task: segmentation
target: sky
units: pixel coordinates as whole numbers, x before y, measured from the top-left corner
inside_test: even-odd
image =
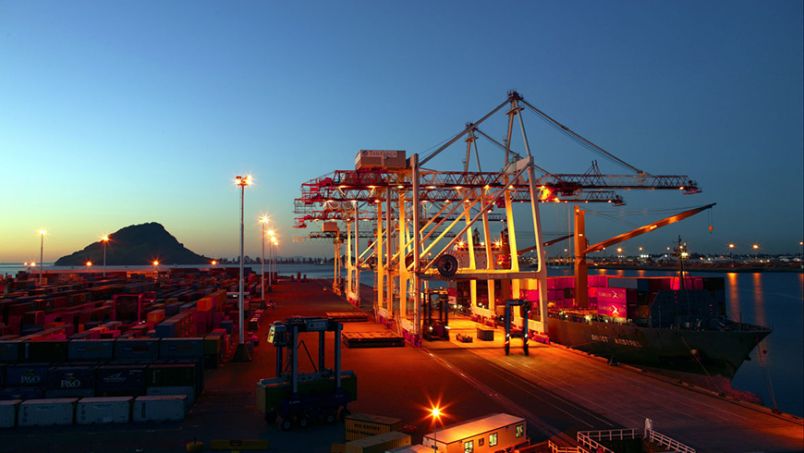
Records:
[[[659,211],[718,202],[715,210],[622,246],[660,251],[681,233],[695,251],[720,252],[732,241],[741,251],[758,242],[767,253],[798,252],[804,226],[803,38],[801,1],[639,1],[381,2],[29,1],[0,1],[0,263],[38,259],[40,227],[48,230],[45,261],[52,261],[126,225],[158,221],[191,250],[210,256],[235,256],[238,252],[239,194],[232,177],[250,171],[257,182],[246,193],[246,254],[256,255],[259,249],[258,214],[270,213],[281,238],[280,254],[328,256],[332,248],[326,242],[300,239],[307,232],[293,228],[293,202],[303,181],[339,169],[351,169],[358,149],[402,149],[422,155],[504,100],[508,90],[517,89],[525,99],[635,166],[655,174],[687,174],[699,183],[702,194],[625,192],[625,207],[589,206],[588,235],[600,240],[667,215]],[[537,163],[553,172],[584,172],[597,157],[531,117],[525,119]],[[567,229],[567,206],[544,206],[545,231],[558,233]],[[460,168],[461,147],[439,158],[440,169]],[[621,174],[626,170],[601,159],[602,171]],[[488,127],[501,139],[503,119]]]

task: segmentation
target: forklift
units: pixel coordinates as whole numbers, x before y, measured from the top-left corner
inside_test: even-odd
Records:
[[[449,340],[449,301],[448,294],[446,289],[426,289],[423,305],[424,316],[423,317],[423,328],[422,330],[424,339],[429,341],[440,340]],[[434,318],[434,309],[437,314],[437,319]]]
[[[330,423],[343,418],[348,414],[347,404],[357,398],[357,380],[353,371],[341,371],[341,323],[332,319],[316,317],[292,317],[282,321],[276,321],[271,325],[267,339],[276,349],[276,377],[258,380],[256,393],[258,409],[263,412],[268,423],[275,423],[284,430],[289,430],[295,426],[305,428],[315,421]],[[307,332],[318,332],[318,362],[317,366],[300,336]],[[330,331],[334,332],[334,363],[331,369],[325,367],[325,334]],[[299,373],[299,357],[300,346],[306,353],[315,372],[309,373]],[[289,365],[284,364],[284,355],[287,355]]]

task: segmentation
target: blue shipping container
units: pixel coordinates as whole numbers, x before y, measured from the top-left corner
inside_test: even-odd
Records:
[[[112,360],[114,357],[115,340],[73,340],[69,342],[68,349],[68,357],[70,361],[74,361],[95,360],[99,361]]]
[[[20,360],[20,354],[22,342],[18,340],[11,340],[9,341],[4,341],[0,342],[0,362],[12,363]]]
[[[45,385],[49,368],[49,364],[17,364],[8,366],[6,372],[6,385],[10,387],[27,386],[41,386]]]
[[[40,387],[8,387],[0,390],[0,400],[9,400],[20,399],[24,400],[41,398],[45,395]]]
[[[68,354],[68,341],[26,341],[23,345],[24,357],[25,361],[37,363],[50,362],[63,362],[67,360]]]
[[[204,348],[203,339],[197,337],[193,338],[165,338],[160,343],[160,359],[199,359],[203,358]]]
[[[52,368],[48,370],[47,379],[47,385],[48,389],[93,389],[95,385],[95,366],[61,366]]]
[[[96,371],[96,393],[99,395],[109,396],[140,395],[144,394],[145,390],[146,367],[133,365],[109,365],[98,367]]]
[[[159,339],[117,339],[115,343],[115,360],[121,360],[153,361],[158,359],[159,351]]]

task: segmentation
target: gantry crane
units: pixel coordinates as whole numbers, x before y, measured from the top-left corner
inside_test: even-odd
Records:
[[[607,203],[621,206],[624,202],[617,190],[665,190],[688,194],[699,193],[698,185],[685,175],[654,175],[632,165],[582,136],[531,104],[515,91],[511,91],[505,100],[477,120],[466,124],[464,128],[427,155],[412,154],[403,166],[359,165],[353,170],[338,170],[303,183],[300,197],[294,201],[298,227],[304,228],[311,222],[343,224],[347,242],[355,257],[363,256],[370,247],[376,263],[377,289],[376,313],[383,318],[395,320],[399,328],[419,336],[422,332],[422,295],[432,279],[469,280],[473,313],[488,318],[494,317],[496,300],[520,299],[521,290],[538,291],[539,303],[534,308],[535,318],[522,328],[544,332],[546,328],[546,256],[539,209],[541,203]],[[624,174],[603,174],[595,161],[584,173],[553,173],[536,164],[525,127],[524,112],[532,113],[583,147],[626,169]],[[529,221],[533,226],[533,247],[528,248],[536,254],[536,269],[520,268],[517,237],[514,203],[529,207]],[[442,171],[430,168],[436,158],[460,140],[464,142],[462,168]],[[497,171],[482,171],[478,145],[480,141],[501,153],[501,168]],[[501,221],[508,260],[500,266],[493,257],[498,253],[491,230],[494,215]],[[499,114],[505,117],[506,134],[503,140],[497,140],[483,128]],[[487,280],[488,308],[477,307],[477,280]],[[369,230],[373,240],[360,254],[360,238]],[[358,298],[358,286],[347,285],[347,297]],[[513,143],[513,132],[517,127],[522,135],[518,149]],[[469,256],[461,264],[455,255],[463,250]],[[501,280],[501,294],[495,294],[494,280]],[[485,264],[479,267],[479,255],[485,255]],[[473,156],[477,169],[470,169]],[[523,321],[516,315],[514,323]]]

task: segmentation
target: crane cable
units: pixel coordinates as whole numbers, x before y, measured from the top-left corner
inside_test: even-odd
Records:
[[[549,124],[580,144],[590,150],[598,153],[621,165],[630,169],[636,173],[642,175],[648,174],[640,169],[632,165],[596,144],[592,142],[550,116],[546,113],[523,99],[520,101]]]

